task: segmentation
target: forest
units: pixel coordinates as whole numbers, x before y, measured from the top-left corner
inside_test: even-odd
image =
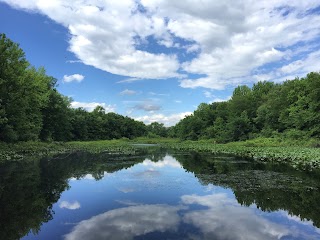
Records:
[[[201,103],[193,114],[181,120],[177,125],[172,128],[172,135],[184,139],[196,140],[201,139],[214,139],[220,143],[235,141],[240,141],[262,137],[271,137],[280,136],[293,139],[316,138],[320,137],[320,73],[311,72],[305,78],[298,78],[280,83],[276,83],[264,81],[255,83],[250,89],[248,86],[239,86],[234,89],[231,99],[225,102],[215,102],[211,104]]]
[[[164,124],[155,122],[148,125],[128,117],[113,113],[106,113],[104,108],[100,106],[89,112],[82,108],[71,108],[72,99],[59,93],[57,89],[57,79],[47,75],[43,67],[37,69],[30,64],[26,58],[24,51],[4,34],[0,34],[0,141],[5,142],[32,141],[77,141],[102,140],[128,138],[130,139],[142,136],[151,137],[168,137],[189,140],[212,139],[218,143],[224,143],[264,137],[275,137],[280,136],[292,139],[320,138],[320,73],[312,72],[303,78],[297,78],[280,83],[261,81],[256,83],[251,87],[244,85],[235,88],[230,100],[223,102],[201,103],[192,115],[186,117],[172,127],[166,128]]]

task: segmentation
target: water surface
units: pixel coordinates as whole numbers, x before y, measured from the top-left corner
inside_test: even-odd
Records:
[[[85,153],[55,156],[51,159],[45,159],[16,163],[7,163],[0,166],[0,232],[2,239],[64,239],[68,240],[113,239],[264,239],[320,239],[320,177],[316,174],[298,172],[287,166],[255,163],[249,160],[226,156],[216,156],[205,154],[173,152],[153,147],[140,156],[111,156],[107,154],[96,155]]]

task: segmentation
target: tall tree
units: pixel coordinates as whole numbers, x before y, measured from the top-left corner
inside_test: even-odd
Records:
[[[49,141],[53,140],[56,141],[67,141],[72,139],[72,135],[71,133],[72,129],[71,122],[72,112],[70,108],[70,104],[71,100],[67,97],[63,96],[54,89],[50,92],[48,104],[42,111],[43,117],[43,127],[40,135],[42,140]]]
[[[42,118],[41,109],[46,106],[48,99],[50,89],[52,85],[53,79],[45,74],[45,70],[41,68],[37,70],[30,66],[23,51],[18,44],[14,43],[3,34],[0,34],[0,94],[1,98],[0,111],[1,118],[0,125],[0,140],[8,141],[25,140],[37,140],[42,127]]]
[[[165,137],[167,136],[167,130],[163,123],[153,122],[149,125],[147,125],[147,129],[149,132],[158,136]]]

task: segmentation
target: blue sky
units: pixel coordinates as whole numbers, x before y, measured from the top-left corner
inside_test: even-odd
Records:
[[[234,88],[241,83],[250,86],[260,80],[280,82],[297,76],[302,77],[311,71],[320,71],[320,2],[311,0],[307,1],[219,1],[205,0],[201,1],[139,0],[108,1],[86,0],[71,1],[53,0],[49,1],[37,0],[0,0],[0,31],[6,34],[12,40],[19,43],[31,64],[37,67],[44,66],[48,74],[56,78],[59,84],[58,89],[62,94],[73,98],[72,106],[85,108],[91,110],[98,104],[112,111],[149,123],[153,121],[161,122],[168,126],[172,125],[191,112],[202,102],[222,101],[229,99]]]

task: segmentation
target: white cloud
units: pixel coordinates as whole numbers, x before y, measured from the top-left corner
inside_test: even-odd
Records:
[[[152,102],[147,101],[142,103],[141,103],[134,106],[133,108],[137,110],[141,110],[149,112],[152,112],[157,111],[161,109],[161,106],[157,104]]]
[[[174,168],[182,168],[181,164],[174,158],[168,155],[167,155],[160,161],[155,162],[148,159],[146,159],[141,163],[145,166],[155,168],[162,168],[168,166]]]
[[[81,206],[79,202],[77,201],[73,202],[73,203],[66,201],[62,201],[61,203],[60,201],[59,207],[61,208],[65,208],[71,210],[75,210],[80,208]]]
[[[252,208],[244,207],[238,204],[234,198],[229,198],[225,193],[214,194],[201,196],[195,195],[185,195],[181,197],[181,204],[177,206],[173,206],[161,204],[140,205],[137,203],[126,200],[117,202],[121,204],[127,205],[127,207],[120,208],[103,213],[86,220],[82,221],[73,228],[71,232],[64,236],[66,240],[83,239],[128,239],[134,239],[137,237],[146,237],[146,234],[154,232],[179,234],[180,226],[186,226],[183,224],[189,224],[198,230],[192,232],[192,239],[229,239],[244,240],[259,239],[263,240],[276,239],[280,239],[283,237],[300,237],[304,235],[293,228],[289,229],[285,226],[266,219]],[[194,204],[201,205],[201,209],[189,207]]]
[[[226,98],[221,98],[213,96],[213,98],[210,102],[209,100],[209,104],[216,102],[223,102],[227,101],[231,99],[231,96],[225,97]]]
[[[147,115],[138,117],[134,117],[135,120],[144,122],[145,124],[149,124],[153,122],[163,123],[167,127],[175,125],[178,122],[186,116],[192,114],[192,112],[181,112],[183,113],[171,114],[172,115],[157,114]]]
[[[229,100],[229,99],[215,98],[213,100],[208,103],[219,102],[224,102]]]
[[[170,94],[166,93],[160,93],[150,92],[147,94],[154,96],[170,96]]]
[[[158,98],[151,98],[149,99],[142,100],[126,101],[122,101],[123,104],[126,105],[127,109],[127,115],[132,115],[133,112],[137,110],[138,111],[143,111],[151,113],[154,113],[155,111],[159,111],[162,107],[160,103],[160,99]]]
[[[293,61],[278,68],[272,71],[267,74],[259,74],[252,76],[256,79],[260,81],[263,80],[271,80],[275,82],[282,82],[282,81],[295,79],[297,77],[302,78],[300,77],[305,77],[309,72],[316,71],[320,71],[320,50],[316,51],[314,51],[307,56],[298,60]]]
[[[138,81],[145,80],[141,78],[126,78],[117,82],[118,83],[132,83]]]
[[[175,55],[157,54],[137,49],[135,39],[139,37],[142,41],[147,37],[153,35],[157,35],[161,36],[163,27],[158,18],[150,18],[146,15],[141,13],[137,10],[137,2],[133,0],[126,0],[117,2],[113,1],[91,1],[87,0],[79,1],[55,1],[45,2],[40,0],[20,1],[6,0],[6,2],[12,6],[38,12],[47,16],[56,22],[68,28],[70,34],[69,49],[80,60],[85,64],[115,74],[137,78],[148,78],[159,79],[178,76],[179,63]]]
[[[208,98],[213,99],[209,101],[209,105],[210,104],[214,102],[221,102],[228,101],[231,97],[232,96],[228,96],[224,98],[217,97],[210,91],[207,90],[203,91],[203,92],[206,98]]]
[[[133,188],[118,188],[119,191],[125,193],[129,193],[134,192],[137,190]]]
[[[279,213],[286,218],[291,221],[297,222],[297,223],[305,225],[312,226],[314,225],[313,221],[305,219],[301,219],[299,216],[293,215],[286,211],[282,210],[280,210]]]
[[[139,203],[135,202],[131,200],[116,200],[114,201],[123,205],[130,206],[142,205]]]
[[[96,180],[93,176],[92,174],[86,174],[86,175],[80,178],[82,180]],[[68,180],[72,181],[75,181],[80,180],[78,179],[73,177]],[[110,173],[104,172],[104,176],[108,176],[109,174]]]
[[[319,1],[289,1],[285,0],[273,1],[242,1],[238,2],[230,1],[215,2],[208,0],[199,2],[190,0],[186,1],[142,0],[143,4],[154,11],[156,16],[169,18],[168,27],[173,35],[195,42],[200,47],[200,54],[195,58],[182,64],[182,68],[189,73],[204,74],[205,76],[196,79],[186,78],[181,81],[180,86],[186,88],[194,88],[201,87],[220,90],[224,89],[227,85],[236,85],[248,82],[255,81],[254,75],[260,74],[262,66],[275,62],[286,65],[286,61],[290,62],[295,58],[301,58],[298,51],[292,51],[297,45],[308,46],[319,37],[320,29],[320,16],[316,13],[311,14],[310,10],[320,5]],[[308,71],[319,71],[318,64],[309,66]],[[312,49],[305,49],[305,54],[312,55]]]
[[[162,205],[148,205],[130,206],[109,211],[93,217],[87,220],[82,221],[69,233],[65,237],[66,240],[79,240],[84,239],[88,240],[93,239],[111,239],[126,240],[133,239],[138,236],[142,236],[148,233],[155,232],[175,231],[179,223],[179,217],[177,212],[180,208],[167,205]]]
[[[67,82],[67,83],[75,81],[76,82],[81,82],[84,78],[84,76],[80,74],[75,74],[71,75],[64,75],[63,80],[63,82]]]
[[[124,90],[121,92],[120,91],[120,95],[133,95],[137,94],[137,92],[133,90],[126,89]]]
[[[74,108],[83,108],[90,112],[94,110],[97,106],[102,106],[105,110],[106,114],[108,112],[115,112],[115,106],[113,105],[108,104],[104,103],[94,102],[80,102],[74,101],[72,102],[71,103],[71,107]]]
[[[91,180],[95,180],[95,178],[91,175],[93,174],[86,174],[85,176],[80,179]]]
[[[178,1],[164,0],[157,0],[91,1],[87,0],[77,1],[53,1],[47,2],[39,0],[3,0],[14,7],[41,13],[67,28],[70,34],[69,49],[83,63],[111,73],[130,77],[119,82],[131,82],[143,79],[160,79],[176,77],[183,77],[179,86],[186,88],[194,88],[201,87],[221,90],[230,85],[236,85],[256,81],[262,76],[272,75],[270,79],[284,79],[289,76],[314,71],[319,71],[319,57],[313,53],[319,48],[318,40],[320,33],[320,16],[318,11],[311,11],[320,5],[318,0],[301,1],[297,0],[259,1],[236,1],[231,0],[221,1],[204,0],[200,2],[195,0]],[[154,38],[159,45],[174,49],[173,54],[153,53],[154,47],[149,48],[149,37]],[[193,53],[194,58],[189,58],[184,62],[179,61],[175,51],[184,51],[184,54]],[[143,5],[145,12],[138,11],[138,3]],[[184,70],[190,76],[182,76],[178,70]],[[202,74],[198,79],[190,74]],[[304,64],[304,60],[309,60],[310,65]],[[271,66],[276,62],[278,66]]]
[[[286,227],[276,223],[274,223],[256,214],[253,209],[240,206],[235,199],[228,198],[226,194],[220,193],[216,194],[202,196],[194,195],[186,195],[181,197],[184,204],[197,204],[208,208],[206,209],[187,212],[183,217],[183,221],[186,223],[191,224],[200,229],[202,235],[201,239],[230,239],[249,240],[260,239],[262,240],[277,239],[294,234],[295,231],[290,232]]]
[[[214,94],[213,96],[212,92],[206,90],[202,93],[204,93],[205,97],[209,98],[213,98]]]

